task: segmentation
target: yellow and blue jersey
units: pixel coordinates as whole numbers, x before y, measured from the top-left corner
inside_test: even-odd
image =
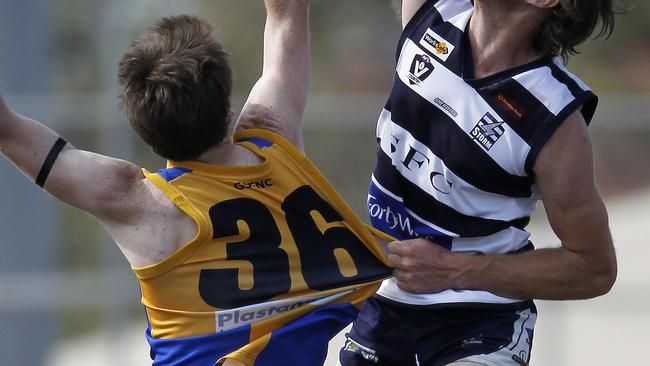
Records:
[[[260,156],[264,162],[254,166],[217,166],[194,161],[168,162],[168,167],[155,173],[145,172],[146,177],[154,183],[182,210],[195,220],[198,228],[197,236],[162,262],[143,268],[134,268],[140,284],[148,322],[147,336],[155,366],[178,365],[213,365],[226,359],[235,359],[247,365],[321,365],[326,357],[328,340],[354,319],[362,302],[376,291],[380,281],[391,274],[381,248],[372,235],[384,235],[362,223],[323,176],[305,156],[281,136],[265,130],[252,129],[237,132],[233,140]]]

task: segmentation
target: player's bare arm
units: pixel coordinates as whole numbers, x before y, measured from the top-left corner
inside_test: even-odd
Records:
[[[154,222],[163,223],[173,219],[182,223],[183,214],[152,185],[145,180],[139,167],[129,162],[78,149],[61,138],[59,134],[39,122],[13,112],[0,96],[0,150],[26,177],[40,185],[49,193],[58,199],[95,216],[117,242],[131,264],[135,266],[148,264],[161,259],[193,234],[185,233],[191,229],[174,231],[174,235],[180,237],[169,239],[166,249],[150,247],[151,237],[147,230]]]
[[[306,103],[309,78],[309,41],[308,22],[309,0],[266,0],[267,16],[264,39],[263,73],[253,88],[243,108],[236,129],[257,128],[268,129],[282,135],[303,151],[301,128]]]
[[[413,17],[426,1],[427,0],[402,0],[401,17],[402,27],[405,27]]]
[[[132,163],[76,149],[48,127],[36,121],[13,112],[0,96],[0,146],[3,154],[31,180],[43,186],[45,190],[60,200],[102,218],[120,220],[128,220],[128,207],[126,203],[142,176],[140,169]]]
[[[567,292],[566,296],[578,298],[587,298],[603,294],[609,291],[615,281],[617,268],[614,247],[609,229],[607,212],[595,183],[592,147],[586,124],[580,113],[576,112],[562,126],[541,152],[534,169],[537,181],[551,226],[562,243],[562,247],[557,250],[557,272],[551,270],[547,275],[547,279],[562,287],[566,285],[575,287]],[[563,298],[563,292],[550,288],[545,296]]]
[[[514,298],[561,299],[582,299],[595,297],[607,293],[611,288],[616,278],[616,258],[608,226],[607,213],[594,181],[594,173],[591,143],[582,116],[575,112],[558,130],[542,150],[534,166],[537,181],[551,226],[561,241],[561,248],[544,249],[513,255],[489,255],[475,256],[452,253],[425,240],[417,239],[389,244],[389,259],[396,268],[395,275],[404,290],[416,293],[434,292],[450,288],[487,290],[493,293]]]

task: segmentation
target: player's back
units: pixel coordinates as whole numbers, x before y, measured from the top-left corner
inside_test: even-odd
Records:
[[[193,218],[199,228],[196,237],[163,261],[151,266],[134,269],[139,278],[149,326],[148,333],[155,365],[215,363],[223,355],[247,364],[264,365],[282,363],[308,365],[322,363],[329,339],[355,318],[359,304],[375,292],[379,280],[391,273],[383,262],[381,250],[365,227],[311,163],[289,143],[277,135],[261,130],[247,130],[236,133],[235,140],[262,158],[262,164],[241,167],[212,165],[196,162],[169,162],[168,168],[155,173],[145,173],[180,209]]]

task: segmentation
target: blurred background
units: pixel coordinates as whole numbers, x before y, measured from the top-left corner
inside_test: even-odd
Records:
[[[164,166],[140,141],[117,111],[117,62],[133,40],[161,16],[183,13],[199,14],[216,25],[220,39],[231,54],[236,76],[234,106],[239,107],[261,71],[261,40],[264,17],[263,1],[248,0],[20,0],[0,0],[0,91],[13,109],[50,125],[78,147],[130,160],[152,171]],[[116,246],[91,217],[56,201],[22,177],[4,158],[0,162],[0,365],[93,366],[150,364],[144,332],[145,324],[136,280]],[[574,57],[568,66],[587,81],[601,97],[599,111],[591,126],[597,163],[597,178],[610,213],[611,226],[619,258],[619,278],[613,290],[606,296],[586,301],[540,302],[532,365],[602,365],[641,364],[642,352],[650,341],[650,273],[646,262],[650,255],[650,105],[650,4],[646,1],[628,0],[624,5],[632,6],[627,15],[619,17],[615,32],[609,41],[593,40],[581,48],[582,54]],[[325,173],[359,215],[365,219],[366,188],[374,160],[374,125],[392,83],[396,42],[400,29],[394,9],[399,0],[312,1],[312,86],[305,124],[306,152]],[[540,207],[530,227],[537,247],[558,245]],[[336,365],[334,356],[342,342],[340,335],[332,341],[327,366]]]

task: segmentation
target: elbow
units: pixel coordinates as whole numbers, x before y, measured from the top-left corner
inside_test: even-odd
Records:
[[[12,118],[12,113],[8,106],[4,103],[2,96],[0,96],[0,137],[6,135],[6,131],[10,126],[10,122],[8,121]]]
[[[616,261],[614,261],[608,270],[606,274],[603,275],[603,277],[601,289],[602,295],[603,295],[609,292],[613,287],[616,281],[617,277],[617,268]]]
[[[612,254],[610,255],[599,264],[596,272],[593,278],[594,278],[593,285],[594,297],[601,296],[606,294],[610,292],[614,285],[616,281],[618,272],[617,267],[617,263],[615,255],[612,250]]]

